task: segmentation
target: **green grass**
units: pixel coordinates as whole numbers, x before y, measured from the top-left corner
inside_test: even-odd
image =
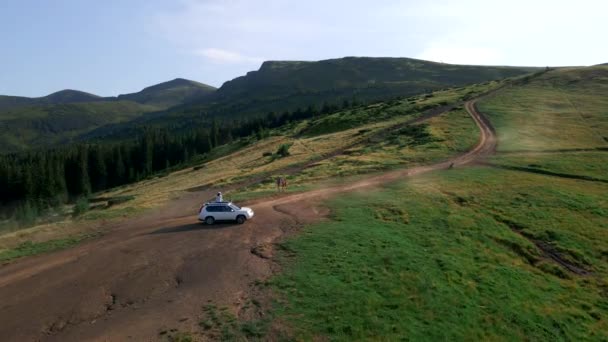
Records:
[[[523,167],[563,174],[596,178],[608,181],[608,151],[603,152],[567,152],[544,154],[506,154],[495,156],[489,160],[498,165]]]
[[[203,308],[203,318],[199,321],[200,333],[204,336],[211,340],[230,341],[255,341],[262,340],[266,334],[270,323],[269,318],[261,319],[256,319],[245,321],[240,321],[225,307],[218,308],[216,305],[205,305]]]
[[[293,176],[288,176],[289,192],[298,192],[328,185],[328,180],[333,184],[351,179],[358,176],[401,167],[419,165],[446,159],[451,156],[468,150],[478,142],[479,131],[474,122],[463,108],[457,107],[422,124],[396,128],[381,134],[374,134],[374,129],[361,129],[357,135],[360,142],[340,155],[320,162],[306,168]],[[273,134],[291,136],[300,140],[302,135],[311,137],[306,138],[309,143],[326,139],[332,140],[332,132],[382,121],[392,121],[395,125],[419,116],[422,111],[448,103],[453,104],[472,94],[479,94],[499,86],[500,82],[492,82],[485,84],[475,85],[468,87],[438,91],[432,94],[370,105],[350,110],[340,111],[328,116],[306,121],[295,127],[289,126],[273,131]],[[246,189],[239,189],[231,198],[236,201],[248,200],[258,198],[276,193],[274,178],[280,174],[271,174],[264,180]],[[230,183],[238,182],[252,176],[250,175],[229,179]],[[327,117],[338,124],[334,126],[327,126]],[[327,127],[323,134],[315,130],[319,127]],[[272,156],[266,157],[269,164],[277,159]],[[309,160],[319,156],[308,153]],[[356,113],[357,120],[353,120],[352,113]]]
[[[271,186],[266,186],[262,187],[258,186],[253,186],[253,187],[241,189],[235,190],[237,191],[228,192],[227,197],[230,201],[238,202],[249,201],[257,199],[269,197],[274,195],[278,193],[275,186],[273,191]],[[298,185],[289,187],[284,191],[287,193],[293,193],[309,191],[314,189],[315,187],[311,185]]]
[[[367,123],[376,122],[386,120],[396,116],[407,115],[411,116],[417,113],[415,106],[411,104],[406,100],[401,100],[391,103],[381,103],[337,112],[312,121],[309,124],[302,132],[303,135],[308,137],[322,135],[336,132],[361,126]]]
[[[607,329],[608,302],[603,294],[608,284],[608,205],[607,200],[608,186],[573,180],[556,180],[549,187],[545,176],[483,168],[474,168],[431,174],[376,191],[344,196],[329,203],[334,216],[331,222],[308,227],[301,235],[284,242],[283,273],[271,281],[286,302],[277,312],[294,327],[296,339],[327,338],[331,340],[394,340],[406,337],[412,340],[572,340],[608,338]],[[593,276],[582,277],[570,273],[548,259],[528,240],[504,224],[505,219],[515,222],[528,234],[555,246],[565,258],[593,271]]]
[[[14,248],[0,251],[0,263],[6,262],[23,257],[56,251],[69,248],[85,240],[96,237],[100,234],[84,234],[62,239],[57,239],[41,242],[35,242],[27,241]]]
[[[517,150],[536,151],[585,148],[608,147],[608,67],[595,67],[583,69],[565,69],[551,71],[522,86],[516,86],[505,89],[495,96],[479,101],[479,109],[488,115],[491,121],[497,129],[500,142],[498,146],[498,151],[510,151]]]
[[[488,162],[501,166],[521,168],[516,172],[492,167],[478,167],[438,172],[410,179],[375,191],[343,196],[328,203],[333,214],[332,221],[308,227],[302,234],[281,244],[283,273],[271,280],[283,305],[276,308],[278,316],[291,324],[296,339],[367,340],[608,340],[608,265],[608,183],[566,178],[571,175],[606,180],[607,153],[593,149],[606,148],[608,140],[608,68],[604,68],[561,69],[523,80],[479,102],[480,111],[488,114],[499,135],[499,152]],[[461,112],[455,111],[431,121],[426,129],[390,135],[321,166],[329,170],[340,170],[351,155],[360,163],[384,166],[427,163],[468,148],[474,143],[477,133]],[[587,275],[574,273],[551,258],[549,252],[555,258]],[[320,172],[311,168],[302,173]]]
[[[340,131],[361,126],[368,123],[379,122],[389,120],[395,117],[410,116],[412,119],[420,115],[424,111],[442,106],[448,104],[453,104],[478,95],[501,85],[503,83],[496,81],[480,84],[476,84],[465,87],[448,89],[402,99],[382,102],[370,105],[339,111],[330,115],[324,116],[318,119],[309,121],[305,127],[301,128],[298,134],[305,136],[316,136]]]
[[[401,167],[410,167],[439,161],[468,150],[478,142],[479,131],[470,116],[463,109],[455,109],[432,119],[427,123],[414,126],[408,126],[378,137],[371,141],[366,141],[348,151],[344,154],[318,164],[304,170],[291,180],[295,184],[303,184],[328,178],[343,177],[375,172]]]
[[[468,150],[477,143],[480,132],[470,117],[463,109],[457,108],[430,120],[428,123],[403,127],[377,137],[372,141],[365,140],[341,155],[323,161],[306,168],[294,175],[287,177],[289,184],[287,192],[300,192],[352,181],[367,174],[375,173],[401,167],[409,167],[426,164],[446,159],[454,155]],[[274,180],[278,174],[269,176],[263,181],[244,189],[240,189],[230,194],[230,198],[235,201],[250,200],[276,194],[276,187]]]

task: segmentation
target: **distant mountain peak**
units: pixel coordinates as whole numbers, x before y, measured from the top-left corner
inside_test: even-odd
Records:
[[[54,104],[72,103],[83,102],[90,102],[99,101],[103,99],[102,97],[96,95],[81,91],[69,89],[65,89],[37,99],[43,103]]]
[[[58,91],[45,96],[45,98],[55,97],[62,96],[83,96],[95,98],[100,98],[100,96],[82,91],[70,89],[65,89]]]
[[[197,88],[212,89],[214,90],[215,88],[211,86],[198,82],[182,78],[175,78],[175,79],[154,85],[144,88],[141,92],[166,89],[177,87],[190,87]]]
[[[163,83],[185,84],[203,84],[192,80],[191,80],[179,77],[172,80]]]
[[[140,91],[141,92],[119,95],[118,100],[129,100],[144,104],[154,105],[159,107],[166,108],[192,101],[197,100],[215,91],[216,88],[202,83],[182,78],[175,78],[175,79],[147,87]]]

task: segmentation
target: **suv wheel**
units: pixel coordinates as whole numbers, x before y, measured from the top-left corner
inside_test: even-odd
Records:
[[[211,225],[214,224],[215,220],[213,217],[210,216],[205,218],[205,222],[207,225]]]
[[[246,220],[245,216],[241,215],[239,215],[236,220],[238,224],[243,224]]]

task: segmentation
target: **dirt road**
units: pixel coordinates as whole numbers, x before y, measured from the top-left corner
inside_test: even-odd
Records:
[[[243,225],[217,225],[209,227],[197,223],[194,215],[202,199],[212,197],[210,192],[188,193],[165,208],[140,218],[128,220],[111,228],[109,233],[101,238],[64,251],[27,258],[0,268],[0,335],[3,341],[79,341],[86,340],[109,341],[145,341],[158,339],[161,331],[176,329],[184,331],[197,330],[202,306],[210,302],[219,305],[226,305],[238,311],[247,297],[253,282],[271,276],[273,263],[252,253],[252,248],[272,242],[293,227],[315,221],[327,214],[320,200],[339,193],[375,186],[425,172],[471,163],[494,152],[496,145],[496,137],[490,123],[475,109],[474,102],[467,102],[466,108],[481,130],[479,142],[471,151],[438,164],[390,172],[347,185],[255,202],[251,204],[257,217]]]

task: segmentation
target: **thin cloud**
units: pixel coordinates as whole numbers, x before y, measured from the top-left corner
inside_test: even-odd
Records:
[[[237,52],[216,48],[208,48],[204,49],[195,50],[195,54],[203,57],[211,62],[223,64],[256,64],[260,63],[265,59],[258,57],[247,56]]]
[[[500,64],[502,57],[499,51],[491,48],[483,47],[468,47],[460,46],[438,45],[433,44],[425,49],[415,57],[420,59],[455,64],[468,64],[483,65]]]
[[[204,63],[195,66],[207,70],[219,80],[233,78],[247,71],[263,57],[274,60],[315,60],[348,56],[381,56],[410,57],[462,64],[536,65],[579,65],[600,63],[608,53],[608,44],[597,44],[608,26],[602,16],[608,9],[605,0],[582,0],[576,4],[566,0],[521,0],[501,1],[463,0],[457,3],[449,0],[423,1],[378,0],[372,3],[346,0],[291,2],[268,0],[262,6],[259,2],[243,0],[180,0],[171,7],[152,16],[151,26],[157,36],[162,37],[178,50],[202,57]]]

